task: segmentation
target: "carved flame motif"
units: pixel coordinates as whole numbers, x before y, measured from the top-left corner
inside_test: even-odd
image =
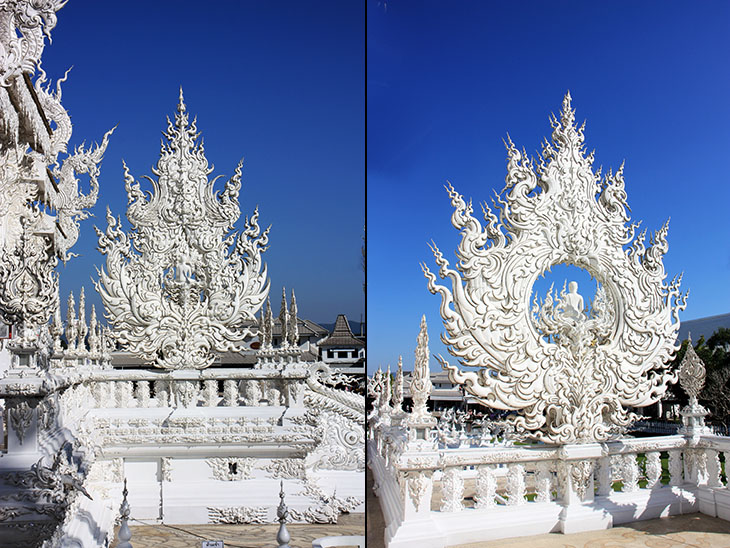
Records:
[[[3,46],[0,50],[0,86],[8,86],[13,78],[24,73],[32,73],[40,59],[44,46],[44,37],[50,39],[50,34],[57,22],[56,12],[65,5],[67,0],[45,0],[41,1],[17,0],[0,0],[0,32]]]
[[[61,86],[66,76],[57,81],[54,89],[40,65],[44,41],[56,24],[56,11],[66,3],[58,0],[26,0],[0,1],[0,321],[22,325],[14,344],[33,342],[37,336],[35,329],[46,322],[57,306],[58,279],[55,270],[59,259],[65,261],[74,255],[70,250],[78,238],[80,221],[88,217],[88,209],[97,202],[99,166],[113,130],[106,133],[101,144],[86,149],[83,144],[67,155],[72,126],[69,115],[61,103]],[[88,173],[91,188],[87,194],[81,192],[79,177]],[[37,68],[40,73],[33,83],[30,76]]]
[[[694,349],[690,338],[688,342],[687,349],[680,365],[679,374],[679,381],[682,388],[690,398],[690,406],[697,405],[697,399],[705,383],[706,368],[703,362]]]
[[[268,228],[261,234],[258,223],[258,210],[246,220],[243,232],[236,234],[231,232],[240,214],[238,199],[241,183],[242,162],[219,194],[212,191],[215,180],[207,181],[211,172],[201,143],[196,142],[199,135],[195,119],[190,125],[181,91],[174,124],[169,121],[159,160],[153,171],[159,180],[148,179],[153,187],[153,192],[143,192],[125,165],[125,180],[129,203],[127,216],[133,228],[128,235],[121,230],[120,221],[107,211],[108,227],[105,234],[97,228],[100,251],[106,255],[106,271],[99,271],[100,279],[96,284],[118,342],[147,361],[166,369],[199,369],[207,367],[214,361],[215,353],[235,349],[256,331],[256,313],[267,297],[269,286],[261,255],[268,243]]]
[[[667,249],[667,224],[652,235],[650,247],[645,247],[646,231],[635,237],[638,223],[629,224],[622,166],[617,172],[604,175],[592,171],[593,153],[585,154],[584,125],[577,127],[569,93],[564,99],[560,122],[552,117],[552,143],[544,142],[541,156],[536,163],[508,141],[508,171],[505,190],[493,200],[494,210],[484,203],[485,228],[472,214],[473,208],[449,184],[447,188],[454,209],[452,224],[461,231],[457,270],[453,270],[436,246],[432,246],[441,279],[450,278],[452,289],[436,284],[436,276],[423,264],[430,292],[441,296],[440,310],[446,330],[443,339],[463,365],[480,368],[479,372],[463,372],[441,360],[452,382],[461,384],[485,405],[506,410],[519,410],[512,420],[517,428],[535,439],[557,443],[605,440],[628,424],[633,416],[623,406],[644,407],[658,400],[677,376],[666,371],[666,364],[677,350],[678,313],[686,307],[687,294],[679,294],[680,275],[667,286],[662,259]],[[575,265],[588,271],[603,287],[593,304],[597,316],[571,320],[573,332],[567,337],[566,326],[554,323],[560,302],[535,307],[536,319],[530,311],[530,297],[534,281],[557,264]],[[562,344],[546,340],[545,333],[563,330]]]

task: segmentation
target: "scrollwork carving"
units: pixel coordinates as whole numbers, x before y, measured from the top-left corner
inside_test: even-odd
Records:
[[[106,255],[106,271],[101,270],[96,285],[113,326],[115,337],[130,351],[158,367],[168,369],[205,368],[212,364],[216,354],[240,348],[244,340],[256,334],[256,313],[267,297],[269,286],[261,255],[268,243],[268,229],[261,232],[258,223],[258,210],[246,220],[243,233],[230,233],[240,215],[238,198],[241,186],[242,163],[220,193],[216,193],[208,176],[211,172],[201,143],[196,142],[199,135],[195,120],[190,125],[181,92],[174,123],[169,121],[157,166],[152,172],[159,178],[152,181],[153,191],[146,194],[125,166],[125,185],[129,200],[127,216],[133,228],[129,234],[123,233],[119,221],[107,210],[107,232],[97,229],[100,251]]]
[[[442,338],[462,364],[480,371],[464,371],[441,360],[452,382],[460,385],[483,404],[498,409],[520,411],[513,420],[518,429],[536,439],[551,443],[587,442],[607,440],[628,425],[634,416],[625,408],[647,406],[659,400],[677,376],[666,368],[677,349],[678,313],[685,308],[687,295],[679,292],[681,276],[666,285],[663,257],[667,250],[667,223],[652,235],[650,246],[645,246],[645,231],[635,237],[638,224],[630,224],[622,168],[603,176],[592,171],[593,153],[585,154],[584,126],[577,127],[569,93],[564,100],[560,120],[552,118],[552,144],[546,141],[536,163],[508,141],[508,174],[503,196],[496,196],[496,213],[484,203],[485,227],[472,215],[474,207],[451,187],[447,187],[453,208],[452,223],[461,233],[458,270],[453,270],[439,249],[432,245],[440,279],[450,279],[451,289],[437,283],[435,274],[423,265],[430,292],[441,295],[440,311],[447,332]],[[552,313],[539,315],[537,328],[529,304],[534,280],[558,264],[574,265],[588,271],[603,288],[593,303],[600,315],[587,319],[580,310],[569,313],[570,321],[551,323]],[[551,330],[558,330],[566,346],[549,339]]]

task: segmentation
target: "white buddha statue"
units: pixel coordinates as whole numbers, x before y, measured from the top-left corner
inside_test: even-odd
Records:
[[[569,318],[576,320],[583,318],[584,306],[584,301],[582,296],[577,292],[578,288],[577,282],[571,281],[568,286],[569,291],[565,296],[563,302],[563,315]]]

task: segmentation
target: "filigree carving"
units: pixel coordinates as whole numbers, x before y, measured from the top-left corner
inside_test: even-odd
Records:
[[[305,479],[305,468],[303,459],[289,458],[284,458],[280,459],[272,459],[263,469],[268,472],[273,478],[280,479]]]
[[[16,434],[19,444],[22,445],[25,438],[26,432],[32,423],[33,415],[33,409],[26,400],[14,401],[8,404],[8,414],[9,424]]]
[[[289,508],[289,515],[291,521],[298,522],[328,524],[336,523],[338,518],[341,513],[348,513],[363,504],[363,500],[353,496],[342,498],[337,496],[335,491],[332,495],[327,495],[324,491],[315,485],[308,483],[303,494],[318,499],[317,504],[311,506],[304,510]]]
[[[314,470],[326,469],[339,470],[353,470],[364,471],[365,462],[364,447],[364,430],[361,424],[356,423],[344,416],[334,413],[324,411],[319,414],[318,421],[318,432],[321,437],[321,442],[311,456],[310,464]]]
[[[36,55],[41,55],[43,40],[39,30],[46,24],[46,32],[55,24],[55,11],[62,4],[52,1],[43,3],[22,1],[0,6],[0,19],[6,30],[0,37],[0,140],[0,308],[0,317],[5,323],[22,324],[21,339],[30,337],[35,328],[46,323],[57,306],[58,279],[55,270],[59,258],[65,261],[74,255],[69,251],[78,238],[80,221],[89,216],[88,210],[97,201],[99,166],[113,130],[106,133],[101,144],[86,150],[83,145],[62,159],[60,155],[66,152],[72,129],[69,115],[61,104],[61,84],[66,78],[59,79],[53,91]],[[31,35],[39,42],[19,57],[12,50],[22,43],[27,45]],[[23,67],[31,74],[37,62],[40,76],[32,84],[28,75],[19,76],[16,71]],[[79,190],[79,174],[88,174],[90,182],[90,190],[86,195]],[[17,18],[21,12],[24,24],[32,22],[33,32],[27,35],[31,27],[13,27],[22,23]],[[15,55],[15,62],[7,60]]]
[[[515,506],[522,505],[526,503],[525,495],[526,491],[525,474],[524,466],[520,464],[510,464],[507,476],[507,486],[506,490],[507,494],[507,506]]]
[[[643,407],[658,401],[676,376],[666,368],[677,349],[675,343],[679,325],[678,313],[685,308],[687,294],[679,294],[680,276],[667,285],[662,259],[667,249],[667,223],[651,237],[651,245],[645,247],[645,231],[634,238],[638,224],[629,224],[622,168],[603,177],[592,170],[593,155],[585,152],[583,126],[577,127],[569,93],[564,99],[560,122],[552,118],[552,144],[546,141],[536,164],[508,140],[508,176],[503,198],[497,195],[494,211],[484,204],[485,227],[472,215],[473,209],[451,186],[447,187],[454,210],[451,223],[461,231],[458,270],[454,270],[434,244],[433,248],[441,279],[449,278],[452,289],[436,283],[436,275],[423,265],[430,292],[441,295],[441,314],[447,332],[442,338],[462,364],[480,369],[464,372],[442,360],[452,382],[463,386],[485,406],[520,412],[513,420],[518,428],[538,440],[554,443],[601,441],[609,438],[633,420],[626,407]],[[537,328],[529,304],[534,280],[558,264],[571,264],[587,270],[603,288],[593,304],[601,311],[591,326],[581,310],[571,310],[563,322],[551,323],[552,313],[539,317]],[[556,329],[568,347],[546,339]]]
[[[0,26],[3,30],[1,39],[3,48],[0,52],[0,86],[8,86],[13,78],[24,73],[33,73],[40,60],[44,47],[45,38],[50,39],[50,34],[57,21],[56,13],[68,0],[46,0],[42,1],[24,0],[6,0],[0,3]]]
[[[238,234],[230,232],[240,215],[238,198],[241,185],[242,163],[220,193],[215,191],[208,176],[211,172],[201,143],[196,142],[199,135],[195,120],[190,125],[181,92],[174,124],[169,121],[158,163],[153,172],[159,179],[152,181],[152,193],[143,192],[125,165],[125,185],[129,202],[127,216],[133,228],[129,234],[123,232],[119,221],[107,210],[108,227],[105,233],[97,229],[100,251],[106,255],[106,271],[101,270],[96,285],[104,304],[116,338],[125,348],[158,367],[168,369],[205,368],[212,364],[217,353],[241,348],[243,341],[256,333],[256,313],[266,298],[269,287],[261,255],[268,243],[268,229],[261,233],[258,223],[258,210],[246,220],[244,231]]]
[[[695,351],[690,337],[688,341],[687,349],[680,365],[679,372],[679,381],[682,388],[690,398],[689,407],[698,406],[697,399],[704,385],[705,381],[706,369],[704,364]]]
[[[261,524],[268,523],[268,508],[264,506],[256,506],[254,507],[208,507],[208,518],[210,523],[241,524]]]
[[[404,381],[403,374],[402,357],[399,355],[398,363],[398,367],[393,388],[393,394],[392,401],[394,409],[396,413],[402,413],[402,407],[404,396]]]
[[[167,482],[172,482],[172,457],[162,457],[160,465],[160,470],[161,480]]]
[[[432,483],[430,476],[423,472],[410,472],[406,474],[406,479],[408,486],[408,493],[417,512],[419,511],[428,490]]]
[[[463,509],[463,503],[464,481],[461,473],[461,469],[456,467],[448,467],[444,472],[442,479],[442,496],[440,510],[443,512],[457,512]]]
[[[495,475],[494,466],[490,465],[479,466],[476,484],[476,491],[475,504],[476,508],[492,508],[496,506],[496,502],[495,498],[497,489],[497,480]]]
[[[552,484],[552,476],[550,462],[538,462],[536,469],[535,479],[536,495],[536,502],[548,502],[551,500]]]
[[[661,487],[660,481],[662,472],[660,456],[659,452],[654,451],[646,454],[646,459],[645,470],[648,488]]]
[[[252,458],[238,457],[220,458],[222,457],[206,458],[206,463],[211,467],[214,479],[222,481],[238,481],[251,478],[251,472],[256,460]]]
[[[432,388],[430,377],[428,340],[428,333],[425,315],[421,319],[415,354],[415,364],[410,387],[413,404],[411,412],[404,422],[412,432],[411,437],[428,439],[428,430],[436,425],[436,420],[427,408],[427,402],[430,396]],[[389,374],[384,377],[383,393],[389,389]],[[380,408],[384,411],[384,407],[381,403]]]

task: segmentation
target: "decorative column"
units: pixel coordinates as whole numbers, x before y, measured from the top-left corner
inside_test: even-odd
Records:
[[[406,520],[416,518],[428,518],[431,511],[431,503],[433,488],[433,470],[419,470],[415,471],[400,472],[398,479],[401,489],[401,499],[403,510],[403,519]]]
[[[430,445],[431,430],[436,426],[437,421],[427,409],[427,404],[432,388],[430,377],[428,337],[426,318],[424,314],[421,320],[419,334],[417,340],[417,347],[415,351],[415,364],[411,384],[411,391],[413,403],[413,408],[405,422],[408,429],[409,442],[413,442]]]
[[[400,424],[402,420],[407,416],[402,407],[404,396],[404,381],[402,363],[402,357],[399,355],[398,363],[398,367],[393,386],[392,403],[393,404],[392,419],[393,424]]]
[[[708,412],[698,401],[698,397],[704,385],[706,372],[705,365],[694,350],[690,336],[688,340],[687,350],[680,365],[679,378],[681,387],[689,397],[689,404],[680,410],[683,425],[679,432],[685,436],[691,446],[695,446],[699,440],[699,435],[712,433],[705,425],[704,419]]]

